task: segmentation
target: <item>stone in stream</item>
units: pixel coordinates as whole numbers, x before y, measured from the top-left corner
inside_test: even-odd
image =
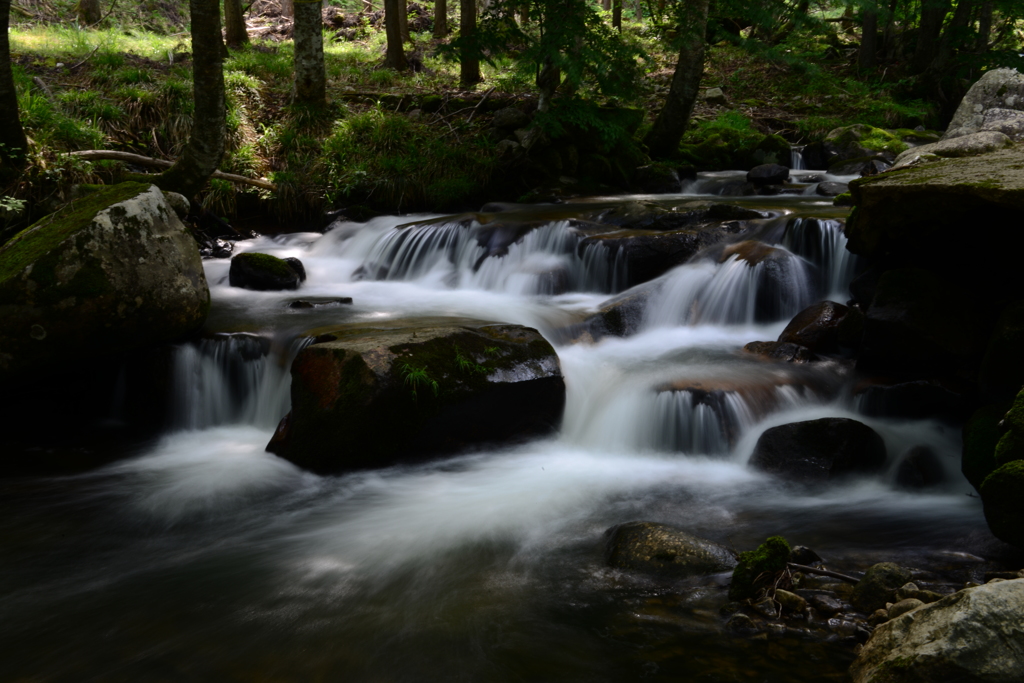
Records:
[[[998,467],[984,479],[979,491],[984,505],[985,517],[991,531],[998,538],[1019,548],[1024,548],[1024,460],[1013,460]]]
[[[736,555],[734,551],[717,543],[691,535],[687,532],[672,526],[650,522],[637,521],[614,526],[605,531],[605,560],[608,566],[673,578],[714,574],[730,570],[736,565]]]
[[[754,307],[754,317],[756,322],[769,322],[791,314],[804,306],[813,297],[816,268],[785,249],[754,240],[746,240],[724,246],[717,260],[722,264],[733,258],[743,262],[757,273]]]
[[[885,607],[887,603],[893,602],[897,590],[909,582],[911,578],[910,571],[893,563],[879,563],[870,567],[854,588],[851,601],[855,608],[866,613]]]
[[[807,348],[797,344],[785,342],[767,342],[757,341],[748,343],[743,347],[744,351],[757,355],[769,360],[796,363],[804,363],[818,361],[819,357]]]
[[[944,469],[938,455],[930,447],[918,445],[911,448],[902,456],[897,469],[896,480],[897,487],[908,490],[918,490],[937,487],[946,480]]]
[[[823,182],[819,182],[815,187],[815,194],[827,197],[834,197],[844,193],[848,192],[848,185],[845,183],[827,181]]]
[[[747,181],[758,187],[762,187],[768,185],[780,185],[790,178],[790,168],[777,164],[762,164],[751,169],[746,176]]]
[[[817,354],[825,354],[839,352],[839,325],[850,309],[846,306],[830,301],[823,301],[804,309],[794,317],[779,336],[778,341],[802,346]]]
[[[43,370],[54,370],[97,355],[116,354],[181,338],[201,327],[209,311],[210,295],[196,243],[157,187],[140,183],[124,183],[95,190],[23,231],[0,248],[0,379]]]
[[[297,289],[300,283],[305,280],[305,271],[300,261],[294,258],[282,259],[266,254],[255,252],[246,252],[232,257],[229,272],[229,282],[230,286],[262,291],[271,291]]]
[[[1014,683],[1021,680],[1021,663],[1024,659],[1024,579],[992,583],[966,589],[897,617],[878,627],[860,652],[849,671],[855,683],[917,683],[945,681],[960,681],[972,683]]]
[[[796,482],[810,484],[821,483],[854,474],[881,471],[886,459],[886,449],[883,440],[874,430],[859,422],[845,418],[824,418],[816,420],[786,424],[768,429],[759,438],[749,461],[749,466]]]
[[[402,461],[453,453],[472,445],[513,441],[555,430],[560,421],[566,395],[558,358],[550,344],[534,329],[521,326],[479,323],[456,319],[411,322],[401,327],[348,326],[318,337],[325,340],[302,349],[292,365],[292,407],[267,449],[313,472],[324,473],[385,466]]]

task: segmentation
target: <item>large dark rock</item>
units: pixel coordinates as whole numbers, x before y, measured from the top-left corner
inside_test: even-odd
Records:
[[[791,317],[815,298],[817,274],[815,267],[785,249],[772,246],[756,240],[746,240],[725,246],[717,258],[721,264],[733,258],[744,263],[756,272],[755,321],[767,322]]]
[[[777,341],[801,345],[820,355],[839,351],[839,325],[850,309],[846,306],[830,301],[824,301],[806,308],[795,316],[780,335]]]
[[[1017,118],[1012,114],[1024,114],[1024,76],[1015,69],[1009,68],[988,70],[978,81],[974,83],[963,98],[943,136],[943,141],[986,131],[996,131],[1008,134],[1017,133]],[[1009,122],[1013,123],[1007,128]]]
[[[856,124],[836,129],[829,132],[824,141],[824,147],[826,167],[830,168],[839,161],[876,156],[881,156],[891,161],[900,153],[905,150],[907,145],[890,132],[864,124]]]
[[[629,336],[638,332],[643,322],[646,308],[649,301],[662,287],[662,281],[641,284],[604,302],[595,314],[588,317],[584,324],[594,339],[599,339],[604,336]]]
[[[961,290],[927,270],[918,268],[903,268],[885,272],[880,278],[872,302],[866,313],[862,351],[858,363],[861,368],[871,371],[884,371],[899,376],[915,373],[953,374],[979,351],[977,306],[970,301]]]
[[[743,347],[744,351],[749,352],[770,360],[795,363],[802,363],[818,361],[819,357],[807,348],[798,344],[785,342],[771,342],[755,341],[747,344]]]
[[[909,490],[916,490],[932,488],[942,484],[946,479],[945,471],[937,454],[931,449],[926,446],[915,446],[908,450],[902,457],[897,468],[896,479],[896,485],[901,488]]]
[[[825,418],[816,420],[788,424],[768,429],[759,438],[749,462],[750,467],[802,483],[819,483],[854,474],[880,471],[886,461],[886,449],[882,438],[873,430],[860,422],[844,418]]]
[[[916,380],[887,385],[879,384],[868,386],[860,395],[859,411],[868,416],[912,419],[943,418],[951,421],[958,422],[964,419],[968,404],[963,395],[934,380]]]
[[[245,252],[232,257],[229,273],[229,282],[231,286],[263,291],[291,290],[298,288],[300,283],[305,280],[305,271],[299,259],[282,259],[266,254],[255,252]]]
[[[1017,579],[992,583],[965,589],[895,618],[877,628],[854,661],[850,671],[854,683],[914,683],[955,681],[965,683],[1013,683],[1021,680],[1021,662],[1024,657],[1024,629],[1020,616],[1024,608],[1024,580]]]
[[[789,179],[790,171],[788,167],[772,163],[770,164],[763,164],[756,166],[747,173],[746,177],[747,181],[759,187],[767,185],[778,185],[783,183]]]
[[[1014,460],[1001,465],[986,477],[979,489],[984,507],[985,518],[992,533],[998,538],[1019,548],[1024,549],[1024,460]]]
[[[326,340],[301,350],[292,367],[292,410],[267,448],[304,468],[321,473],[382,466],[438,454],[451,453],[474,444],[509,441],[553,431],[559,424],[566,394],[557,354],[536,330],[515,325],[469,324],[458,319],[395,329],[343,328],[319,337]]]
[[[648,573],[672,578],[713,574],[730,570],[736,565],[736,554],[733,550],[708,540],[697,537],[675,527],[649,522],[631,522],[610,527],[605,533],[605,560],[608,565],[617,568]]]
[[[123,183],[93,192],[18,234],[0,249],[0,380],[43,370],[55,370],[96,355],[115,354],[181,338],[201,327],[209,310],[210,295],[196,243],[157,187],[139,183]]]

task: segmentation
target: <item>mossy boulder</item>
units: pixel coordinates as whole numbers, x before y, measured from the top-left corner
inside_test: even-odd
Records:
[[[297,289],[301,282],[305,280],[305,269],[299,260],[294,258],[284,259],[258,252],[245,252],[232,257],[229,272],[229,284],[234,287],[263,291],[272,291]]]
[[[995,453],[996,446],[1003,434],[1000,424],[1007,410],[1006,404],[990,404],[977,409],[963,427],[962,472],[975,489],[980,489],[982,482],[996,468]]]
[[[870,567],[854,588],[851,601],[855,608],[862,612],[871,613],[878,609],[885,607],[886,603],[894,601],[897,589],[911,581],[912,576],[909,570],[893,563],[880,563]]]
[[[734,569],[729,589],[729,600],[742,600],[756,598],[763,589],[774,584],[774,579],[777,574],[786,568],[791,552],[790,544],[782,536],[774,536],[769,538],[755,550],[740,553],[737,564]]]
[[[1000,466],[985,479],[980,488],[980,492],[984,508],[985,517],[990,529],[995,536],[1012,545],[1024,549],[1024,460],[1014,460]]]
[[[40,370],[49,370],[100,354],[114,354],[180,338],[202,327],[209,309],[210,296],[197,245],[157,187],[139,183],[124,183],[93,191],[19,233],[0,249],[0,377],[10,378]]]
[[[608,566],[673,578],[706,575],[727,571],[736,565],[736,553],[729,548],[668,525],[649,522],[630,522],[612,527],[605,532],[605,559]]]
[[[979,386],[984,395],[993,400],[1005,400],[1015,395],[1024,384],[1024,305],[1024,301],[1016,301],[1006,306],[1000,315],[987,343],[979,375]]]
[[[553,431],[559,424],[566,394],[558,358],[550,344],[533,328],[444,319],[386,328],[358,326],[320,331],[319,341],[300,352],[292,365],[292,411],[283,421],[267,449],[304,468],[321,473],[376,467],[452,453],[471,445],[509,441]]]
[[[831,167],[838,161],[881,155],[891,161],[900,153],[907,149],[907,144],[891,132],[864,124],[856,124],[835,129],[827,134],[824,141],[826,164]]]

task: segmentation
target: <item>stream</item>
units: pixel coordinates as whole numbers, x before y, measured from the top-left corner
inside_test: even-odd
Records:
[[[640,197],[664,204],[703,197],[757,208],[768,215],[753,232],[789,254],[800,276],[764,310],[756,269],[739,260],[693,260],[662,275],[635,335],[587,341],[568,334],[628,283],[628,271],[616,255],[583,248],[569,218],[554,218],[494,256],[440,216],[386,217],[338,226],[325,234],[299,233],[239,242],[234,249],[302,259],[308,278],[297,292],[257,292],[227,286],[228,259],[205,261],[214,304],[203,339],[173,349],[171,409],[163,435],[138,447],[132,457],[80,475],[0,479],[0,679],[43,681],[609,681],[845,681],[854,650],[841,634],[823,641],[788,633],[771,638],[745,638],[726,633],[721,612],[729,576],[670,581],[609,569],[603,559],[604,530],[633,519],[663,522],[744,551],[777,534],[814,549],[836,571],[857,572],[878,561],[895,561],[933,576],[974,576],[990,539],[979,502],[959,472],[960,429],[936,420],[909,421],[864,416],[857,406],[850,363],[771,364],[740,351],[748,341],[775,340],[794,313],[823,297],[844,303],[856,268],[841,232],[845,211],[813,194],[725,199],[713,193],[736,174],[705,174],[683,194]],[[560,432],[548,438],[420,463],[332,476],[312,475],[263,450],[289,405],[288,365],[315,329],[344,322],[377,323],[434,316],[488,320],[534,326],[556,346],[568,397]],[[760,433],[777,424],[833,416],[858,418],[885,438],[890,464],[882,475],[809,491],[745,467]],[[923,444],[939,455],[948,479],[939,489],[910,493],[894,488],[898,455]],[[700,403],[685,385],[698,381],[731,388],[718,404]],[[354,302],[292,310],[294,299],[328,303],[343,296]],[[587,199],[588,210],[638,197]],[[799,225],[814,225],[817,242],[800,235]],[[552,207],[517,207],[541,217]],[[430,222],[430,227],[397,228],[412,221]]]

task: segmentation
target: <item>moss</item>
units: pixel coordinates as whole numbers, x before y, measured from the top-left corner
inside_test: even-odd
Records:
[[[833,203],[834,206],[853,206],[853,198],[850,192],[846,192],[838,195],[834,198]]]
[[[289,264],[282,259],[266,254],[255,252],[246,252],[233,257],[246,262],[252,266],[280,278],[291,278],[295,276],[295,272]]]
[[[984,406],[976,411],[965,424],[963,431],[963,441],[962,472],[975,489],[980,489],[982,482],[996,467],[994,452],[1001,435],[999,424],[1005,414],[1007,407],[1005,403]]]
[[[57,264],[54,258],[44,259],[50,252],[67,238],[88,225],[96,214],[111,205],[131,198],[147,190],[149,186],[141,183],[124,183],[89,193],[56,212],[43,218],[14,237],[0,249],[0,285],[19,274],[29,265],[36,263],[37,267],[33,269],[33,278],[41,285],[51,284],[55,277],[54,270]]]
[[[769,538],[755,550],[739,553],[739,564],[735,567],[729,589],[729,600],[743,600],[756,597],[759,591],[773,583],[775,574],[785,569],[790,555],[791,549],[787,541],[781,536],[774,536]]]
[[[986,519],[993,534],[1002,540],[1019,548],[1024,548],[1024,461],[1017,460],[1000,466],[985,479],[980,489]]]

